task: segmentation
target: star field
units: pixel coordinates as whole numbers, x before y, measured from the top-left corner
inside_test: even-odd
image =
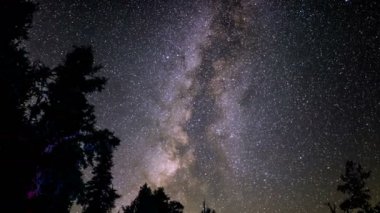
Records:
[[[58,63],[72,45],[93,45],[98,63],[103,64],[102,74],[109,78],[105,91],[90,97],[96,107],[99,125],[111,129],[122,141],[115,154],[114,186],[122,196],[117,202],[118,207],[129,203],[136,195],[140,186],[146,182],[154,187],[163,186],[170,196],[184,204],[186,212],[199,212],[203,199],[219,213],[236,212],[327,212],[324,203],[340,199],[336,186],[346,160],[355,160],[373,171],[370,184],[374,201],[380,200],[380,186],[376,179],[380,178],[380,60],[379,3],[355,1],[296,1],[287,3],[261,0],[221,1],[196,0],[190,1],[138,0],[92,1],[62,0],[56,1],[40,0],[27,48],[32,57],[51,65]]]

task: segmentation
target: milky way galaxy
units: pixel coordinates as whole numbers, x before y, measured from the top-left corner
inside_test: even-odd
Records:
[[[26,45],[32,57],[51,65],[58,63],[72,45],[93,45],[97,62],[105,66],[101,74],[109,78],[105,91],[90,97],[96,108],[99,126],[111,129],[122,141],[115,154],[114,186],[122,196],[117,202],[118,208],[129,203],[136,196],[140,186],[146,182],[153,187],[163,186],[170,196],[184,204],[186,212],[200,212],[203,199],[219,213],[239,212],[243,213],[262,212],[326,212],[325,202],[341,198],[336,191],[337,182],[346,160],[360,161],[366,168],[373,170],[371,186],[374,200],[380,200],[380,186],[376,179],[380,178],[380,64],[380,43],[378,3],[365,3],[358,1],[301,1],[287,2],[267,0],[143,0],[88,1],[60,0],[56,1],[40,0],[40,9],[35,16],[30,38]]]

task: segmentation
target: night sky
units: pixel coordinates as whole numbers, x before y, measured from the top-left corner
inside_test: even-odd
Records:
[[[110,79],[104,91],[90,97],[96,108],[99,126],[111,129],[122,141],[115,154],[114,186],[122,196],[117,202],[118,207],[128,204],[137,194],[139,187],[146,182],[154,187],[163,186],[170,196],[184,204],[186,213],[199,212],[203,199],[219,213],[289,212],[327,212],[326,201],[338,201],[341,197],[336,188],[346,160],[359,161],[365,168],[373,171],[370,185],[374,201],[380,201],[380,173],[380,47],[379,2],[352,0],[291,1],[257,0],[172,0],[39,0],[40,8],[35,17],[29,40],[26,44],[32,58],[53,66],[60,62],[73,45],[90,45],[94,47],[97,62],[105,67],[100,73]]]

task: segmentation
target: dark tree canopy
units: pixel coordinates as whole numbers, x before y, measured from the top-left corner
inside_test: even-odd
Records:
[[[42,162],[39,166],[36,188],[38,188],[38,195],[35,200],[34,209],[40,212],[68,212],[74,201],[83,195],[81,201],[87,213],[94,208],[101,212],[108,212],[113,206],[114,200],[118,197],[116,193],[111,187],[112,176],[110,172],[112,165],[112,151],[120,142],[107,130],[99,130],[95,126],[94,106],[88,102],[86,95],[102,90],[106,81],[104,78],[95,76],[100,67],[94,65],[92,49],[88,47],[77,47],[66,56],[63,64],[52,70],[53,81],[48,85],[48,100],[41,107],[44,114],[39,122],[39,126],[44,130],[45,148]],[[95,165],[93,171],[94,177],[89,183],[85,184],[82,178],[82,171],[89,165]]]
[[[344,211],[346,211],[360,208],[365,209],[369,208],[369,199],[371,198],[369,193],[370,191],[367,186],[366,181],[370,176],[370,172],[364,171],[360,164],[355,163],[351,161],[346,162],[345,174],[341,175],[341,180],[344,182],[337,187],[338,191],[342,192],[344,194],[348,197],[340,204],[340,208]]]
[[[96,132],[96,138],[97,138],[95,146],[96,153],[94,158],[95,164],[94,168],[92,172],[93,176],[91,180],[86,183],[85,190],[83,195],[80,199],[80,204],[82,204],[84,213],[103,213],[110,212],[114,207],[114,201],[120,197],[112,187],[112,178],[111,169],[113,165],[112,160],[112,153],[114,148],[119,144],[119,140],[113,136],[113,134],[106,130]]]
[[[344,212],[373,213],[380,213],[380,203],[376,206],[372,208],[370,201],[371,197],[370,195],[370,191],[367,185],[367,180],[370,176],[371,172],[369,171],[365,171],[360,164],[352,161],[347,161],[345,168],[345,173],[341,175],[341,180],[343,183],[339,184],[337,188],[338,191],[343,193],[346,197],[339,205],[340,209]],[[335,204],[327,203],[331,213],[335,213],[337,212]]]
[[[140,189],[137,197],[132,201],[131,205],[124,207],[123,208],[124,213],[182,213],[184,208],[182,204],[177,201],[171,201],[169,197],[165,193],[163,188],[159,188],[156,190],[152,191],[150,187],[145,183]]]
[[[29,99],[34,77],[33,67],[27,56],[26,51],[21,47],[20,42],[27,37],[32,20],[32,15],[36,8],[35,4],[29,1],[21,0],[2,0],[0,3],[0,49],[0,95],[1,99],[0,110],[0,165],[1,171],[0,181],[2,192],[0,196],[0,212],[20,212],[24,211],[26,207],[27,197],[26,191],[31,186],[31,179],[35,170],[35,161],[36,147],[30,142],[34,140],[34,129],[28,122],[25,116],[26,110],[25,104]]]
[[[0,166],[2,173],[0,180],[2,191],[0,198],[0,212],[69,212],[71,205],[80,198],[86,212],[109,212],[114,206],[114,202],[118,195],[112,187],[112,154],[119,141],[111,132],[106,129],[102,130],[95,127],[96,119],[94,113],[94,106],[88,102],[87,95],[103,89],[106,78],[95,76],[101,67],[94,65],[93,53],[91,47],[76,47],[66,57],[63,63],[55,68],[51,69],[38,62],[32,62],[20,43],[28,38],[28,31],[31,26],[33,14],[36,9],[36,4],[31,1],[23,0],[1,0],[0,5],[0,96],[2,100],[0,107]],[[82,176],[84,169],[91,165],[93,177],[88,183],[84,183]]]

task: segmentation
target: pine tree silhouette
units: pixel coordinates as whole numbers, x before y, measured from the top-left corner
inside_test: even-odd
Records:
[[[93,176],[92,178],[86,185],[83,197],[80,200],[80,204],[82,204],[84,213],[106,213],[111,211],[114,206],[115,199],[120,197],[112,187],[112,179],[111,169],[113,165],[112,158],[113,149],[119,144],[119,140],[113,136],[114,135],[107,130],[103,130],[101,131],[97,131],[95,135],[96,141],[97,141],[95,145],[96,155],[94,160],[96,164],[92,172]]]
[[[153,192],[147,184],[144,184],[140,189],[138,196],[132,201],[131,205],[124,207],[123,208],[124,213],[182,213],[184,208],[180,202],[176,201],[171,201],[169,197],[165,194],[164,190],[165,189],[161,187],[154,191]]]
[[[0,59],[0,95],[1,99],[0,110],[0,167],[2,171],[0,177],[0,181],[2,192],[0,196],[0,212],[21,212],[25,211],[27,200],[27,192],[31,184],[31,180],[35,169],[35,160],[36,148],[33,143],[35,137],[33,128],[29,123],[25,116],[26,112],[26,104],[31,97],[30,91],[33,86],[34,71],[25,51],[20,44],[24,40],[28,38],[28,33],[32,20],[32,16],[37,6],[30,1],[20,0],[2,0],[0,3]]]
[[[118,143],[111,133],[97,130],[94,126],[95,123],[94,108],[87,100],[86,95],[102,90],[106,81],[105,78],[95,76],[101,66],[94,66],[94,59],[91,47],[75,47],[73,51],[68,54],[63,64],[52,70],[52,75],[55,81],[50,83],[48,89],[48,101],[42,108],[44,115],[39,122],[40,126],[44,130],[45,148],[36,179],[36,188],[38,192],[38,196],[34,199],[34,210],[37,212],[68,212],[74,201],[78,198],[80,194],[84,194],[85,187],[82,177],[82,170],[88,166],[88,162],[92,163],[95,153],[99,154],[96,160],[107,158],[107,154],[112,156],[111,149],[107,149],[108,153],[104,151],[96,150],[96,144],[106,143],[110,143],[111,147],[115,147]],[[108,166],[112,166],[112,163],[102,162],[96,166],[98,174]],[[96,184],[93,180],[92,185]]]
[[[2,191],[0,198],[0,212],[68,212],[74,201],[81,195],[85,212],[109,212],[114,206],[114,202],[118,195],[112,187],[112,154],[119,141],[110,131],[95,128],[94,107],[88,103],[86,95],[102,90],[105,83],[105,78],[95,76],[100,67],[94,65],[93,53],[90,47],[76,47],[72,52],[68,54],[63,64],[53,69],[49,69],[41,63],[32,63],[28,58],[27,53],[20,44],[28,38],[28,31],[32,22],[32,17],[37,5],[31,1],[21,0],[1,0],[0,5],[0,75],[0,96],[2,100],[0,107],[0,166],[2,173],[0,180]],[[93,166],[93,178],[85,185],[82,179],[82,171],[89,165]]]
[[[366,181],[370,176],[370,172],[364,171],[363,170],[360,164],[355,163],[349,160],[346,164],[345,174],[340,177],[344,184],[339,185],[337,189],[348,196],[340,205],[341,209],[346,212],[354,209],[358,209],[369,210],[370,207],[369,200],[371,198],[369,194],[370,190],[367,188]]]
[[[341,176],[342,184],[338,185],[337,190],[341,192],[347,196],[340,204],[339,206],[342,211],[346,213],[352,212],[365,213],[379,213],[380,207],[379,209],[380,203],[376,207],[371,207],[370,202],[371,197],[369,188],[367,186],[367,180],[370,176],[371,172],[369,171],[365,171],[360,164],[351,161],[347,161],[345,168],[345,173]],[[335,204],[328,203],[326,204],[329,208],[331,213],[337,212]]]
[[[140,190],[137,197],[132,201],[131,205],[124,207],[123,208],[124,213],[137,213],[158,212],[154,205],[153,195],[152,190],[147,186],[149,185],[145,184],[140,188]]]

